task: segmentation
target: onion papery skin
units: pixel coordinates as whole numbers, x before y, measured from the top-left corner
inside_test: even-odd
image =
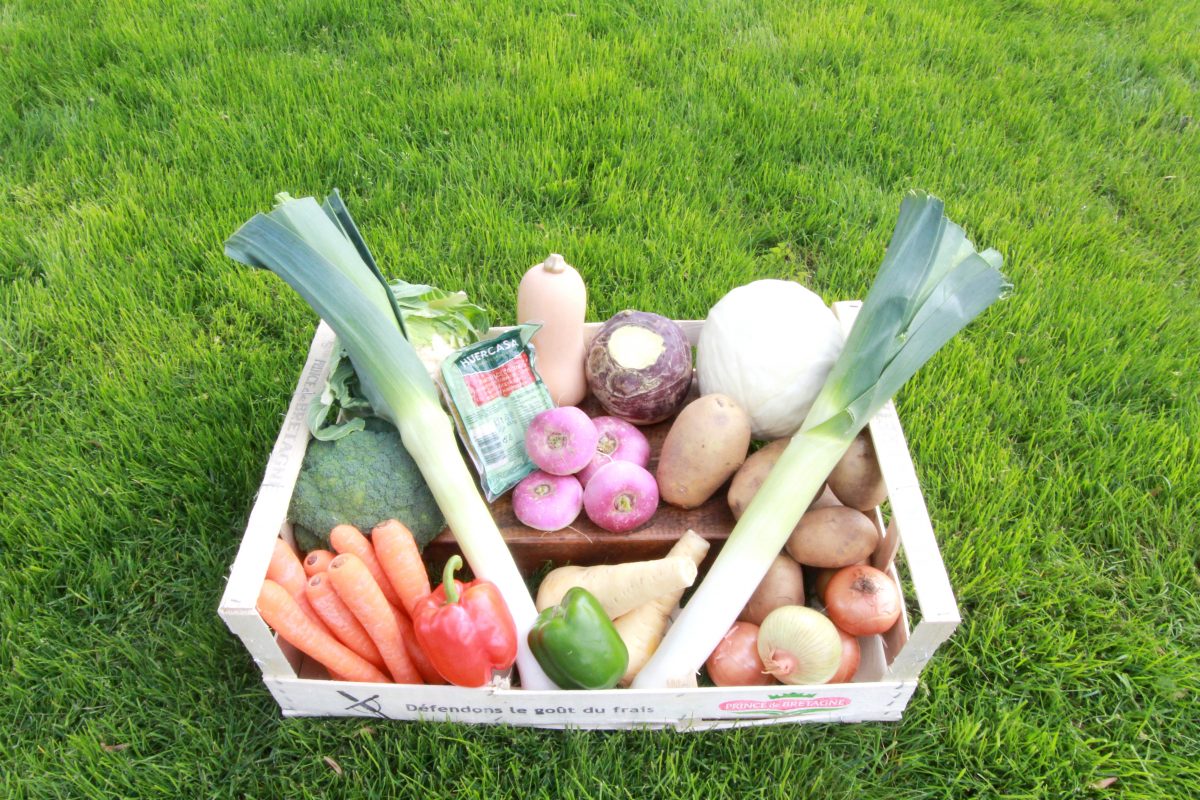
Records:
[[[805,606],[789,605],[775,609],[764,619],[759,631],[758,650],[766,670],[782,683],[794,685],[808,685],[825,683],[836,674],[841,663],[842,643],[836,626],[823,614]]]

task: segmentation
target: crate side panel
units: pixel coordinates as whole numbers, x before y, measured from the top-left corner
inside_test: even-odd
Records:
[[[871,432],[877,443],[881,438],[891,440],[893,444],[877,449],[881,468],[888,487],[892,516],[891,525],[898,535],[923,619],[959,620],[959,611],[932,527],[927,507],[916,478],[915,471],[894,405],[889,402],[871,422]]]
[[[263,674],[270,677],[292,677],[296,674],[295,665],[300,658],[294,649],[285,650],[258,613],[253,610],[241,610],[237,611],[226,611],[222,616],[230,630],[240,638],[255,663]]]
[[[873,717],[902,712],[913,687],[905,683],[860,683],[814,686],[786,686],[650,691],[626,690],[592,691],[533,691],[352,683],[281,678],[266,681],[277,685],[290,702],[284,713],[291,715],[375,717],[381,719],[561,727],[566,726],[617,728],[645,725],[695,726],[706,720],[776,720],[798,721]]]
[[[264,478],[251,511],[245,534],[233,565],[221,603],[221,611],[254,609],[275,541],[284,527],[289,503],[299,472],[308,439],[306,417],[310,403],[322,390],[329,368],[329,360],[335,338],[331,329],[322,322],[318,327],[309,351],[308,357],[265,470]]]
[[[891,665],[891,676],[899,680],[915,680],[941,644],[952,635],[957,626],[957,621],[922,621],[917,624],[905,645],[895,656]]]
[[[698,343],[700,333],[705,320],[676,320],[691,346],[695,347]],[[585,346],[589,346],[605,322],[585,322],[584,327],[584,334]],[[513,326],[493,326],[488,333],[488,337],[494,337],[513,329]]]

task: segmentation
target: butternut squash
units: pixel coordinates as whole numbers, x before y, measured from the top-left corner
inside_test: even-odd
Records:
[[[585,351],[584,332],[587,298],[586,288],[580,274],[556,252],[526,272],[519,284],[517,302],[518,323],[537,322],[543,326],[531,339],[536,351],[536,367],[556,406],[578,405],[586,396],[588,387],[584,371]]]

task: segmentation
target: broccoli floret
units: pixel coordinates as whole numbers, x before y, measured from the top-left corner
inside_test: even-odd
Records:
[[[308,446],[290,504],[289,517],[295,527],[299,544],[306,550],[328,546],[328,533],[338,524],[349,523],[366,532],[379,523],[394,518],[408,526],[421,548],[436,536],[445,527],[445,520],[413,459],[403,446],[398,431],[383,420],[370,418],[366,428],[331,441],[312,440]]]

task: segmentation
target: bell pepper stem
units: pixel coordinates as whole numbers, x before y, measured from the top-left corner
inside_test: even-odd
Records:
[[[447,562],[444,568],[443,575],[443,584],[446,600],[448,604],[458,603],[459,595],[454,577],[454,572],[463,565],[463,559],[455,553]]]

